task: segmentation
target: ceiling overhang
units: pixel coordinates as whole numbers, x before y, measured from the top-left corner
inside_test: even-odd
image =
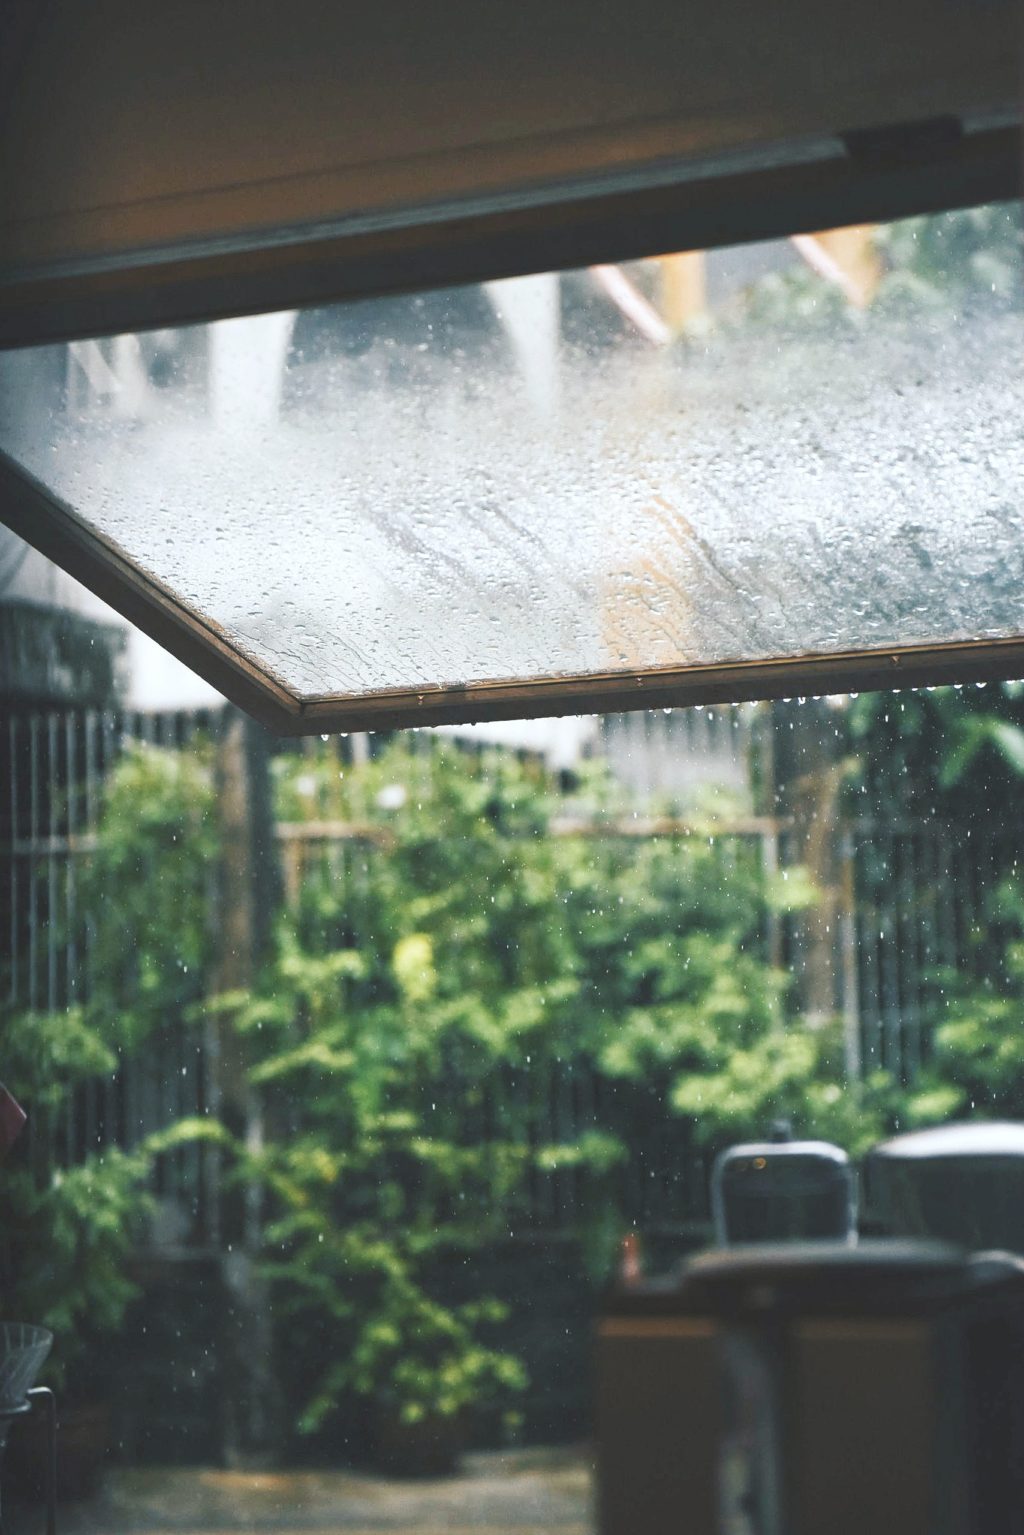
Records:
[[[943,0],[825,6],[806,0],[778,9],[640,0],[629,9],[605,0],[520,0],[514,5],[448,4],[441,26],[436,8],[393,1],[357,11],[321,0],[141,8],[127,0],[101,0],[89,7],[12,0],[0,22],[0,127],[7,150],[0,179],[0,347],[24,347],[628,259],[653,253],[706,248],[1017,197],[1021,188],[1019,8],[1008,0],[956,7]],[[636,664],[620,670],[500,678],[457,685],[385,687],[353,697],[301,692],[239,648],[228,630],[198,613],[26,466],[0,454],[0,518],[278,733],[377,728],[1014,677],[1024,672],[1024,641],[1012,635],[687,665]]]
[[[693,249],[1015,195],[1021,157],[1010,132],[1020,106],[1020,12],[1013,0],[954,6],[947,0],[862,0],[857,6],[801,0],[776,8],[659,0],[522,0],[497,6],[451,0],[443,8],[392,0],[367,8],[304,0],[284,6],[242,0],[141,7],[133,1],[10,0],[0,20],[0,346],[127,331],[376,293],[613,261],[664,250]]]

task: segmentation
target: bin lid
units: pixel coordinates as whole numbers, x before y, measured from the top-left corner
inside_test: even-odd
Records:
[[[964,1249],[950,1242],[922,1240],[867,1240],[857,1244],[809,1242],[710,1251],[693,1259],[682,1274],[680,1290],[689,1308],[725,1318],[748,1319],[771,1314],[781,1318],[836,1315],[919,1316],[1008,1287],[1017,1295],[1024,1290],[1024,1276],[1012,1258],[987,1257],[981,1266]]]
[[[905,1159],[920,1159],[974,1157],[1024,1157],[1024,1123],[998,1122],[969,1122],[939,1127],[910,1133],[895,1137],[872,1149],[870,1156]]]
[[[603,1310],[605,1317],[642,1316],[701,1317],[752,1321],[772,1313],[780,1320],[833,1315],[859,1316],[921,1317],[959,1307],[1009,1303],[1024,1320],[1024,1259],[1003,1251],[972,1252],[954,1243],[928,1239],[866,1239],[857,1244],[823,1241],[711,1249],[684,1262],[674,1275],[615,1288],[606,1295]]]
[[[815,1140],[781,1142],[769,1141],[734,1145],[719,1154],[716,1160],[716,1166],[724,1170],[730,1170],[738,1163],[751,1162],[762,1159],[778,1166],[779,1159],[808,1160],[821,1164],[831,1163],[838,1169],[845,1169],[849,1163],[848,1155],[843,1149],[831,1143]]]

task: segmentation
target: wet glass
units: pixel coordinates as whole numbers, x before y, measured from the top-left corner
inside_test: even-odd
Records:
[[[54,1331],[42,1376],[60,1399],[61,1528],[353,1528],[593,1531],[596,1424],[594,1332],[612,1286],[634,1312],[647,1279],[660,1317],[685,1263],[714,1245],[714,1159],[732,1150],[758,1179],[808,1141],[856,1170],[856,1263],[878,1237],[1022,1252],[1024,929],[1024,685],[1009,683],[624,714],[493,728],[273,740],[230,708],[128,707],[136,661],[124,627],[90,620],[12,545],[0,570],[0,631],[10,639],[0,763],[0,1078],[29,1119],[0,1164],[0,1320]],[[787,242],[707,257],[700,304],[681,302],[691,267],[661,263],[11,355],[2,362],[5,444],[96,527],[182,591],[297,687],[373,687],[411,667],[545,665],[644,655],[774,653],[773,647],[1015,633],[1020,225],[1016,209],[926,219],[808,248]],[[627,1529],[650,1488],[669,1489],[673,1519],[694,1518],[699,1489],[735,1499],[740,1531],[772,1382],[747,1350],[742,1430],[721,1457],[713,1412],[718,1364],[684,1359],[644,1319],[636,1395],[616,1384]],[[885,1330],[876,1360],[851,1372],[852,1394],[879,1389],[898,1423],[957,1395],[930,1374],[904,1414],[912,1373]],[[810,1236],[803,1174],[740,1215],[745,1238]],[[40,1449],[16,1430],[1,1473],[18,1529],[39,1521]],[[871,1436],[853,1441],[830,1414],[849,1395],[821,1370],[826,1446],[868,1488]],[[508,575],[489,652],[470,578],[487,557]],[[377,581],[383,596],[358,619],[372,643],[355,658],[335,621]],[[1003,1401],[984,1372],[978,1443],[1005,1443]],[[1020,1353],[994,1332],[985,1368]],[[473,498],[442,504],[467,464]],[[1006,1455],[984,1486],[998,1509]],[[676,1431],[687,1398],[695,1433]]]
[[[1022,313],[1019,217],[1013,206],[867,231],[854,255],[817,236],[707,255],[694,299],[673,260],[556,274],[9,354],[0,361],[0,448],[246,658],[300,700],[505,681],[589,676],[1018,636],[1024,629],[1020,597],[1024,572]]]

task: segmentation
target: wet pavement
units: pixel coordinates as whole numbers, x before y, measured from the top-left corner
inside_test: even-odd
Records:
[[[442,1478],[398,1480],[360,1472],[338,1471],[243,1472],[209,1469],[153,1468],[110,1471],[101,1494],[93,1503],[62,1508],[59,1523],[60,1535],[233,1535],[237,1532],[312,1531],[342,1535],[457,1535],[473,1531],[504,1535],[591,1535],[591,1461],[586,1451],[534,1449],[466,1455],[460,1475]],[[27,1510],[17,1510],[26,1517],[11,1528],[32,1535],[37,1523]]]

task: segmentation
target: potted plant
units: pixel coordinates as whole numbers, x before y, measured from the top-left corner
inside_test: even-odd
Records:
[[[404,1218],[400,1192],[380,1175],[409,1133],[403,1123],[377,1124],[377,1138],[345,1156],[303,1137],[268,1148],[261,1165],[283,1209],[265,1228],[264,1273],[273,1286],[287,1396],[298,1405],[297,1426],[300,1436],[316,1436],[333,1458],[344,1441],[351,1448],[353,1415],[365,1430],[356,1437],[359,1451],[370,1451],[379,1466],[397,1474],[434,1475],[450,1471],[485,1419],[500,1414],[507,1429],[516,1422],[515,1400],[528,1381],[520,1359],[493,1346],[488,1333],[507,1318],[507,1306],[491,1296],[453,1303],[443,1299],[445,1268],[468,1253],[457,1229]],[[339,1172],[362,1190],[363,1210],[358,1211],[336,1190]]]
[[[472,1433],[474,1421],[482,1411],[506,1404],[526,1386],[526,1373],[519,1359],[486,1346],[479,1338],[480,1326],[505,1319],[506,1308],[491,1299],[450,1307],[431,1299],[413,1280],[400,1274],[384,1284],[376,1307],[362,1315],[350,1357],[331,1373],[330,1391],[350,1389],[370,1406],[374,1455],[381,1468],[403,1475],[439,1475],[453,1470]]]

